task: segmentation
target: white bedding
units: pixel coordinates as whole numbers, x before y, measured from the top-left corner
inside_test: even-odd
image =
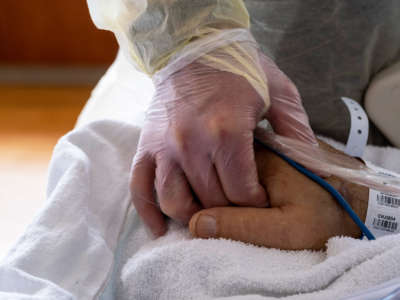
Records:
[[[363,241],[347,238],[334,238],[330,240],[326,252],[295,251],[291,252],[257,247],[227,240],[192,240],[185,229],[173,223],[167,236],[154,241],[150,240],[135,211],[131,206],[128,185],[131,160],[135,152],[144,111],[151,93],[142,89],[150,82],[131,71],[123,73],[117,63],[103,80],[81,118],[77,129],[63,138],[56,146],[51,164],[46,204],[0,266],[0,299],[220,299],[228,297],[232,299],[274,299],[284,297],[291,299],[337,299],[372,288],[368,296],[363,295],[358,299],[377,299],[394,289],[396,283],[400,286],[400,235],[388,236],[373,242]],[[365,155],[366,159],[394,171],[400,172],[400,150],[368,147]],[[105,110],[95,117],[88,112],[105,99],[120,104],[125,109]],[[128,84],[125,90],[121,87],[128,82],[142,82],[133,88]],[[379,284],[386,284],[380,290],[373,287]]]

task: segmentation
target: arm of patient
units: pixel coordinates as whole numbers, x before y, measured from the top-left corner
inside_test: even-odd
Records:
[[[267,193],[270,207],[266,208],[220,207],[202,210],[193,216],[190,222],[190,230],[193,236],[202,238],[221,237],[264,246],[290,250],[305,249],[323,249],[329,237],[340,236],[361,237],[361,232],[358,227],[331,195],[316,183],[297,171],[276,155],[259,145],[255,145],[256,159],[260,181]],[[368,205],[368,188],[344,181],[336,177],[332,176],[325,179],[341,193],[361,219],[365,221]],[[320,146],[329,151],[341,153],[337,150],[320,141]]]

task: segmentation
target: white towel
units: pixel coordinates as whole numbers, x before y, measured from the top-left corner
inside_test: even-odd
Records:
[[[173,224],[167,236],[154,241],[150,240],[134,209],[130,205],[128,186],[130,165],[138,141],[139,129],[125,122],[107,121],[98,121],[82,127],[69,134],[60,141],[55,150],[50,169],[47,203],[2,263],[0,269],[0,299],[215,299],[229,297],[233,299],[273,299],[286,296],[290,299],[338,299],[400,277],[400,235],[388,236],[373,242],[363,241],[347,238],[334,238],[329,241],[327,252],[295,251],[291,252],[257,247],[227,240],[192,240],[186,229]],[[400,150],[369,147],[365,156],[371,161],[399,172]]]

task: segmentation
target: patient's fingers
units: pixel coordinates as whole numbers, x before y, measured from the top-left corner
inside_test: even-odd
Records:
[[[157,237],[163,235],[166,231],[166,226],[163,214],[161,213],[160,209],[155,200],[154,186],[155,176],[155,164],[153,160],[150,156],[144,156],[144,157],[135,159],[132,172],[131,189],[132,201],[138,213],[141,217],[143,221],[150,229],[156,238]]]
[[[194,215],[190,222],[190,230],[193,236],[203,238],[225,238],[263,246],[289,250],[304,249],[319,249],[323,247],[326,240],[325,236],[319,240],[310,230],[309,226],[310,216],[306,213],[302,215],[295,212],[297,211],[291,207],[281,208],[252,208],[230,207],[224,207],[220,208],[213,208],[201,211]]]
[[[171,218],[187,224],[192,216],[201,209],[200,205],[196,203],[184,174],[177,164],[163,160],[157,164],[156,175],[156,190],[162,212]]]

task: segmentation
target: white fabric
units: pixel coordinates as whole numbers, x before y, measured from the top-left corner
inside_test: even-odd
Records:
[[[139,135],[140,115],[135,109],[142,110],[147,104],[139,98],[142,81],[134,72],[124,74],[138,84],[117,95],[109,89],[120,75],[112,77],[115,64],[94,93],[94,97],[106,97],[115,104],[109,111],[108,120],[90,122],[87,114],[101,98],[93,98],[81,119],[77,129],[60,140],[55,149],[51,164],[48,191],[48,198],[45,206],[0,265],[0,299],[217,299],[227,297],[231,299],[273,299],[286,296],[290,299],[337,299],[372,287],[377,299],[394,288],[378,290],[373,286],[398,278],[392,284],[400,284],[400,235],[388,236],[373,242],[363,241],[346,238],[334,238],[329,241],[327,252],[316,252],[304,251],[292,252],[256,247],[226,240],[191,240],[186,229],[173,224],[167,236],[154,241],[149,238],[135,211],[130,205],[128,186],[131,160],[135,152]],[[378,165],[400,172],[400,150],[388,148],[367,147],[364,158]],[[113,110],[120,110],[115,103],[124,103],[123,110],[131,112],[118,116]],[[128,93],[131,88],[137,89],[138,93]]]
[[[78,127],[94,121],[104,119],[125,121],[141,127],[144,121],[145,113],[154,93],[154,87],[151,79],[146,75],[135,70],[129,63],[124,54],[120,51],[113,65],[108,70],[99,83],[93,91],[91,97],[87,103],[80,116],[77,125]]]

